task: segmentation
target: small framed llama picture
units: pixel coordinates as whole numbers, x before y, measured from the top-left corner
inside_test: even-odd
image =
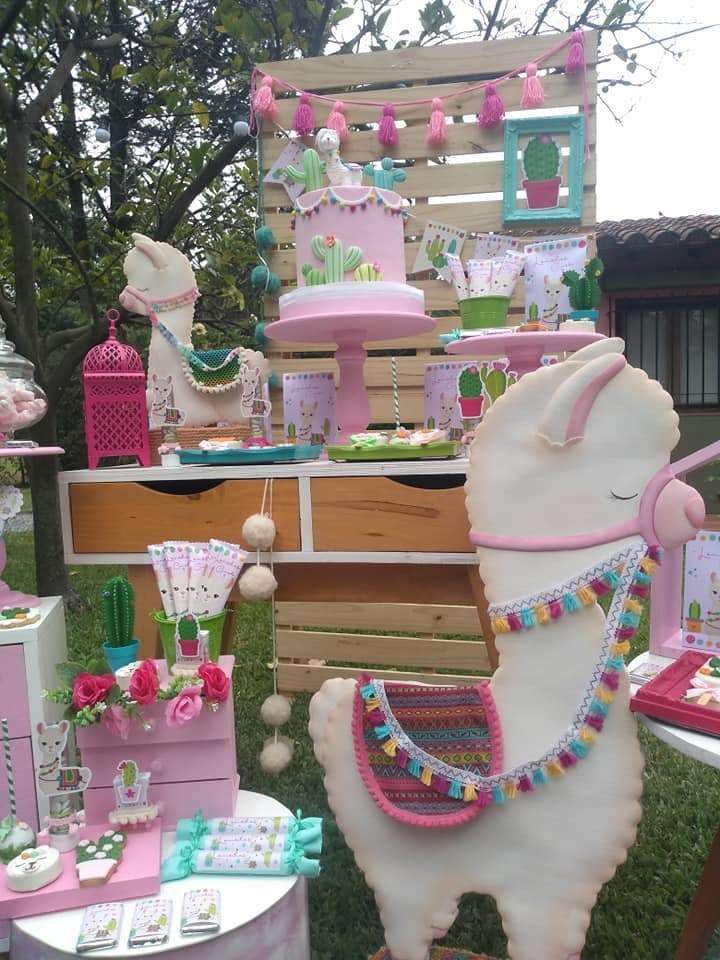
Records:
[[[564,116],[518,118],[506,120],[504,134],[503,217],[505,224],[520,224],[529,222],[578,221],[582,220],[585,137],[585,120],[582,114]]]

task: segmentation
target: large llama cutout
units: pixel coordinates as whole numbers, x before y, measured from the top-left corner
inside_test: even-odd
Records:
[[[37,724],[39,755],[40,760],[37,770],[38,783],[42,793],[49,797],[80,792],[84,791],[90,783],[92,775],[91,770],[85,767],[63,767],[61,758],[66,746],[69,729],[68,720],[63,720],[58,723],[46,725],[42,721]]]
[[[123,267],[128,283],[119,296],[121,304],[127,309],[150,318],[153,325],[148,360],[148,407],[150,412],[154,397],[152,387],[155,377],[172,378],[173,404],[185,414],[184,425],[199,426],[236,422],[249,414],[241,412],[242,387],[242,364],[261,371],[258,379],[266,380],[268,374],[268,364],[262,353],[244,348],[234,348],[241,372],[234,386],[225,388],[220,392],[205,392],[193,386],[186,373],[187,365],[178,347],[192,348],[192,329],[195,301],[199,295],[192,266],[185,255],[167,243],[155,241],[141,234],[133,234],[134,245],[125,258]]]
[[[332,810],[376,898],[392,960],[426,960],[433,939],[445,936],[456,916],[460,897],[469,891],[493,895],[501,915],[511,960],[566,960],[579,957],[598,892],[625,859],[640,820],[643,760],[629,707],[629,683],[622,664],[606,659],[626,652],[629,624],[639,622],[634,596],[647,594],[646,542],[672,548],[691,538],[702,523],[704,507],[698,493],[675,478],[668,459],[680,436],[671,397],[644,373],[626,364],[619,339],[604,339],[578,352],[572,359],[528,374],[491,407],[472,444],[466,489],[468,510],[492,617],[504,616],[508,631],[497,635],[500,665],[489,683],[469,688],[445,688],[441,723],[452,725],[452,711],[465,712],[465,726],[434,755],[406,734],[411,717],[437,701],[437,688],[402,684],[406,713],[399,713],[400,686],[369,680],[329,679],[312,699],[309,726]],[[473,714],[486,725],[484,744],[495,753],[486,770],[459,761],[435,774],[437,756],[466,755]],[[619,584],[607,621],[585,582],[605,591]],[[420,800],[413,809],[402,805],[409,780]],[[477,793],[470,779],[480,771],[483,778]],[[522,598],[543,604],[542,608],[513,603]]]

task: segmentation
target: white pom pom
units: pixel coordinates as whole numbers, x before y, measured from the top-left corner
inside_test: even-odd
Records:
[[[245,541],[252,546],[261,549],[269,549],[272,545],[275,539],[276,533],[276,527],[271,517],[263,514],[254,514],[247,518],[243,525],[242,532],[242,536]]]
[[[241,136],[243,137],[248,136],[250,128],[248,122],[241,120],[237,120],[233,125],[233,131],[236,136]]]
[[[294,750],[291,742],[285,738],[280,739],[277,741],[273,738],[266,740],[262,751],[259,758],[261,767],[264,772],[273,775],[278,775],[289,765],[292,759]]]
[[[267,600],[271,598],[278,585],[274,576],[269,568],[261,565],[253,565],[241,576],[238,582],[238,587],[242,596],[249,601]]]
[[[284,696],[280,694],[272,694],[263,703],[261,707],[261,718],[266,725],[274,727],[279,727],[287,723],[291,715],[291,705],[288,699]]]

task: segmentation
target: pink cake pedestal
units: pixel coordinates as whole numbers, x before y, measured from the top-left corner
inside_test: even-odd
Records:
[[[505,334],[492,334],[464,337],[445,345],[445,352],[452,355],[485,358],[507,357],[509,361],[509,369],[515,371],[519,377],[540,367],[543,356],[563,353],[574,352],[591,343],[604,338],[603,334],[586,332],[558,331],[532,331],[530,332],[512,332]]]
[[[264,332],[268,338],[279,341],[320,343],[331,342],[337,346],[335,355],[340,371],[340,382],[337,389],[336,406],[338,429],[338,442],[345,442],[350,435],[365,430],[370,422],[370,406],[363,374],[363,368],[367,353],[364,345],[368,342],[386,341],[432,331],[436,320],[423,314],[402,313],[354,312],[342,315],[322,316],[310,315],[278,320],[268,324]]]

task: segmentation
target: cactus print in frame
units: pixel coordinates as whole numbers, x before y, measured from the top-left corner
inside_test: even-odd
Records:
[[[519,118],[506,120],[504,134],[503,220],[507,224],[535,222],[581,221],[583,212],[583,190],[585,143],[585,122],[582,113],[568,116]],[[562,149],[567,146],[569,152],[565,156]]]

